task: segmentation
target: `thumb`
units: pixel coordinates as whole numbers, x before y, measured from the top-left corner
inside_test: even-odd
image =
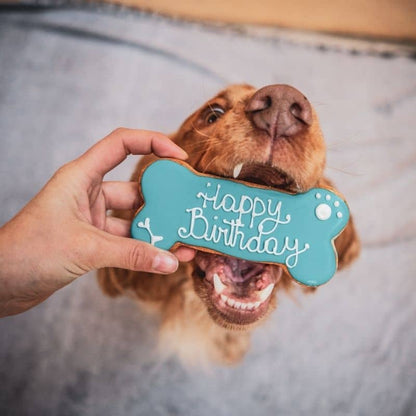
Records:
[[[137,271],[142,271],[160,273],[172,273],[176,271],[178,267],[178,260],[174,255],[167,251],[161,250],[147,243],[130,238],[115,236],[106,232],[102,232],[94,254],[95,259],[94,263],[95,268],[112,267],[127,269]]]

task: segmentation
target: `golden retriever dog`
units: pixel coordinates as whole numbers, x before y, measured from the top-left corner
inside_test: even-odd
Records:
[[[243,358],[249,347],[250,333],[277,307],[276,292],[301,286],[293,280],[281,266],[256,263],[222,255],[198,251],[193,261],[181,265],[176,273],[167,276],[110,268],[99,271],[98,278],[103,291],[110,296],[128,294],[150,306],[160,314],[160,344],[188,363],[214,362],[233,365]],[[301,92],[287,85],[270,85],[258,90],[248,85],[232,85],[221,92],[188,117],[171,139],[189,153],[188,163],[197,171],[227,178],[235,178],[293,193],[305,192],[314,187],[335,188],[324,175],[326,151],[317,116],[311,104]],[[359,255],[360,243],[351,217],[346,227],[335,241],[339,270],[347,266]],[[147,156],[141,159],[132,177],[132,181],[139,181],[143,169],[157,157]],[[135,212],[114,212],[116,216],[132,219]],[[315,288],[301,287],[305,292],[312,292]]]

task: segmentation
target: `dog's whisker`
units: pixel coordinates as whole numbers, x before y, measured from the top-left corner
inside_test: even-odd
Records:
[[[344,174],[356,177],[364,176],[364,174],[362,173],[355,172],[347,170],[348,169],[343,169],[327,165],[329,166],[326,167],[330,170],[333,170],[339,172],[344,173]]]
[[[217,143],[218,143],[219,139],[211,137],[200,137],[202,138],[198,138],[198,141],[191,144],[191,146],[203,146],[206,148],[211,145]]]
[[[192,125],[192,129],[200,135],[206,138],[211,139],[220,140],[220,138],[213,136],[211,136],[203,132],[196,127],[195,126],[193,122]]]
[[[205,172],[207,172],[209,167],[219,158],[219,155],[217,155],[212,159],[211,159],[209,163],[205,166],[204,171]]]

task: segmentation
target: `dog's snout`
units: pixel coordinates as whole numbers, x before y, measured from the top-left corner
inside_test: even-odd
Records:
[[[266,131],[272,139],[283,136],[288,137],[293,136],[300,132],[308,126],[312,124],[312,111],[311,106],[306,98],[301,92],[294,88],[287,85],[271,85],[260,89],[253,95],[247,104],[245,109],[246,113],[256,128]]]

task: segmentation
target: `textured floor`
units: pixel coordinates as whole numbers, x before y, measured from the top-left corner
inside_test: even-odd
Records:
[[[129,299],[109,300],[100,293],[93,274],[84,277],[27,313],[0,320],[0,415],[194,415],[198,416],[261,415],[350,415],[416,415],[416,257],[416,121],[416,61],[399,57],[386,58],[314,47],[278,39],[249,36],[232,31],[182,23],[107,8],[103,11],[53,10],[36,13],[0,13],[0,165],[1,225],[20,209],[60,165],[76,156],[118,125],[173,132],[190,112],[228,83],[247,82],[259,87],[271,83],[289,83],[299,88],[316,106],[329,148],[327,173],[347,196],[363,240],[363,255],[353,268],[340,274],[314,295],[293,300],[282,297],[280,307],[267,324],[254,334],[252,349],[244,362],[236,368],[214,368],[208,373],[185,369],[174,359],[162,363],[154,353],[156,321],[143,315]],[[110,178],[127,179],[135,162],[134,157],[110,174]]]

